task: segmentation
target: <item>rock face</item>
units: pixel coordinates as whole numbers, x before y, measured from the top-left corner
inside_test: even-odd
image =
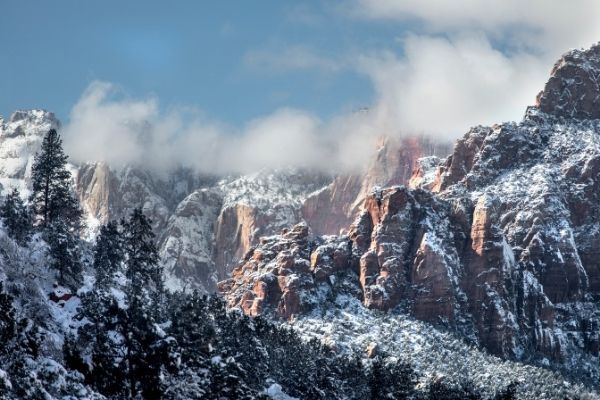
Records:
[[[309,194],[322,188],[332,181],[330,177],[304,171],[292,170],[285,171],[265,171],[240,177],[229,182],[225,181],[220,183],[219,189],[223,197],[223,205],[215,224],[215,238],[214,257],[219,278],[225,279],[238,261],[253,245],[258,243],[260,236],[274,234],[302,220],[301,209],[306,198]]]
[[[577,50],[565,54],[555,65],[552,71],[551,76],[543,91],[537,96],[537,102],[541,111],[563,117],[583,119],[590,118],[600,118],[600,80],[600,43],[585,51]]]
[[[499,356],[521,359],[544,357],[573,366],[580,360],[597,360],[600,338],[597,328],[600,324],[600,197],[600,113],[592,99],[600,98],[600,88],[584,79],[583,72],[593,81],[600,73],[600,64],[595,64],[598,47],[588,51],[567,53],[557,65],[540,98],[540,107],[530,107],[521,122],[473,128],[455,144],[452,154],[444,160],[430,158],[419,162],[408,187],[401,185],[371,191],[346,234],[294,241],[285,235],[266,238],[235,268],[231,279],[220,282],[220,288],[231,306],[240,306],[251,315],[272,313],[286,319],[320,307],[332,307],[340,296],[355,296],[367,307],[381,310],[404,309],[419,319],[454,328]]]
[[[446,156],[451,152],[450,144],[436,142],[425,136],[415,136],[399,139],[382,137],[376,145],[377,150],[370,164],[364,173],[356,175],[345,175],[337,176],[331,184],[308,197],[302,207],[302,217],[308,224],[315,235],[326,235],[337,234],[343,229],[347,229],[359,213],[364,200],[374,187],[384,187],[393,185],[408,184],[421,159],[428,156]]]
[[[167,278],[166,287],[172,289],[196,289],[209,293],[214,291],[216,287],[217,277],[215,265],[211,252],[212,248],[214,223],[221,208],[222,199],[218,192],[210,189],[200,189],[192,193],[179,203],[173,213],[169,218],[159,240],[160,246],[160,254]]]

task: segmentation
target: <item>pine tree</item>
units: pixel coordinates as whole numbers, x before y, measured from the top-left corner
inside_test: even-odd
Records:
[[[154,389],[158,383],[162,365],[170,363],[168,359],[164,359],[161,355],[169,354],[169,350],[154,351],[161,340],[161,333],[156,330],[163,316],[164,298],[162,276],[162,270],[159,264],[158,250],[155,244],[151,224],[140,208],[135,208],[128,221],[123,222],[124,248],[126,263],[126,278],[127,282],[125,290],[128,305],[122,325],[122,334],[125,339],[126,354],[123,360],[129,382],[128,389],[128,396],[134,397],[141,392],[152,390],[152,396],[156,396]],[[154,384],[152,388],[141,383]]]
[[[31,236],[32,228],[32,217],[28,207],[23,202],[17,188],[14,188],[6,197],[0,209],[0,215],[7,230],[9,235],[16,240],[19,244],[24,245],[28,242]]]
[[[16,313],[12,303],[14,298],[3,291],[3,282],[0,282],[0,341],[3,345],[0,349],[0,356],[5,351],[9,349],[7,345],[16,335],[17,324],[16,317]]]
[[[395,361],[385,363],[380,357],[376,358],[371,367],[369,383],[371,390],[371,399],[404,399],[409,398],[413,391],[416,384],[416,377],[412,368],[407,364],[401,362]]]
[[[162,269],[159,263],[159,259],[158,250],[154,241],[155,237],[152,229],[150,220],[145,216],[140,208],[135,208],[132,213],[129,220],[123,223],[124,247],[127,268],[126,275],[128,283],[127,293],[131,310],[135,309],[147,303],[158,305],[162,303],[163,290]]]
[[[59,281],[72,289],[78,288],[82,282],[82,270],[83,268],[81,258],[80,239],[69,228],[64,222],[58,220],[53,222],[46,227],[46,240],[49,245],[49,253],[52,267],[59,271]]]
[[[107,290],[113,282],[115,274],[119,271],[124,260],[123,246],[118,227],[113,220],[106,225],[101,227],[94,250],[94,259],[93,263],[95,272],[97,290]]]
[[[62,141],[56,130],[51,129],[44,138],[40,152],[36,154],[32,168],[32,194],[30,199],[36,219],[36,223],[43,227],[49,247],[49,254],[54,267],[59,271],[59,278],[62,283],[74,289],[81,285],[81,260],[79,232],[81,227],[81,219],[82,213],[77,200],[71,190],[71,175],[66,166],[68,157],[64,153],[62,147]]]
[[[31,202],[39,224],[46,226],[59,219],[71,229],[78,229],[81,221],[81,210],[78,203],[71,190],[71,175],[66,166],[68,157],[63,153],[62,140],[55,129],[51,129],[44,138],[40,152],[36,154],[32,168],[31,176],[32,180],[32,189]]]

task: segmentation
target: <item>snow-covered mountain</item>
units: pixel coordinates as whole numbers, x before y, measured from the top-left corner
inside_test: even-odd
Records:
[[[199,174],[184,168],[166,173],[153,171],[134,166],[115,169],[105,163],[92,161],[81,165],[71,165],[75,188],[85,213],[88,238],[93,238],[99,226],[110,220],[124,218],[134,207],[141,206],[153,222],[166,272],[167,285],[173,289],[199,289],[206,292],[214,292],[217,281],[228,277],[233,266],[262,236],[274,234],[301,221],[307,221],[315,234],[333,234],[346,227],[359,211],[362,200],[373,185],[385,185],[408,182],[414,166],[420,156],[435,154],[445,154],[450,150],[443,146],[435,147],[426,137],[399,141],[384,139],[379,143],[372,163],[363,175],[330,176],[317,172],[295,170],[263,171],[251,174],[221,177]],[[30,187],[29,173],[35,152],[39,149],[44,134],[51,128],[57,128],[61,125],[52,113],[42,110],[16,111],[7,122],[0,121],[0,183],[4,192],[16,186],[24,196],[28,195]]]
[[[344,340],[332,321],[323,332],[319,319],[307,319],[306,315],[327,315],[339,307],[340,299],[356,299],[369,309],[394,311],[382,320],[388,325],[404,319],[396,311],[450,330],[501,357],[552,366],[579,380],[600,382],[600,261],[598,249],[600,242],[600,123],[597,103],[600,96],[600,44],[585,51],[570,51],[558,61],[544,90],[538,96],[538,105],[528,108],[521,122],[473,128],[457,141],[451,155],[444,160],[422,159],[408,186],[376,187],[362,204],[362,211],[344,235],[310,238],[306,225],[298,225],[286,234],[265,238],[235,268],[230,279],[219,283],[231,306],[238,306],[250,315],[271,315],[288,319],[323,338],[331,336]],[[372,339],[384,343],[387,333]]]

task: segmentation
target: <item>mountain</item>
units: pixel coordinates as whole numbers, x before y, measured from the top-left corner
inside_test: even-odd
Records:
[[[236,387],[254,396],[325,396],[360,398],[363,389],[376,390],[375,374],[381,361],[399,375],[386,378],[388,382],[405,379],[423,396],[438,387],[457,387],[464,399],[470,384],[482,398],[495,398],[512,389],[516,398],[597,398],[600,378],[600,122],[600,45],[567,53],[556,64],[547,83],[520,122],[473,127],[450,148],[423,137],[381,138],[371,162],[362,173],[334,175],[313,171],[289,169],[228,176],[206,175],[184,168],[172,171],[156,171],[133,165],[118,168],[96,161],[69,166],[86,221],[84,258],[91,258],[91,246],[102,224],[128,216],[138,206],[151,219],[167,289],[211,293],[218,289],[232,311],[227,312],[218,301],[177,293],[161,304],[172,318],[148,329],[157,339],[157,349],[177,347],[167,358],[193,353],[189,370],[178,370],[171,361],[160,360],[162,383],[177,393],[203,393],[207,386]],[[38,234],[23,248],[0,229],[0,277],[11,297],[0,291],[1,323],[23,317],[18,328],[0,328],[22,343],[43,343],[42,349],[27,350],[37,389],[52,381],[52,396],[103,397],[90,389],[89,348],[68,344],[89,325],[79,304],[94,287],[93,271],[84,267],[84,286],[75,294],[53,284],[54,273],[46,265],[47,242]],[[29,194],[33,156],[47,130],[61,127],[54,114],[41,110],[17,111],[6,121],[0,118],[0,182],[3,194],[17,186],[25,198]],[[116,277],[106,296],[117,318],[122,318],[124,293]],[[0,391],[19,379],[19,360],[12,360],[9,376],[0,364]],[[310,389],[285,374],[295,366],[294,378],[319,380],[319,387]],[[107,351],[120,349],[113,331],[107,331]],[[357,371],[360,382],[353,394],[348,376]],[[404,366],[416,369],[413,382]],[[267,371],[271,362],[277,362],[280,370]],[[326,377],[314,373],[325,365]],[[238,309],[255,318],[250,320],[237,313]]]
[[[415,163],[422,156],[449,152],[448,146],[435,146],[429,139],[421,137],[401,140],[381,139],[371,164],[363,174],[332,177],[318,172],[291,169],[275,171],[266,170],[248,175],[211,176],[183,168],[171,172],[157,171],[131,165],[116,169],[103,162],[90,161],[81,165],[71,165],[75,188],[85,213],[88,237],[92,240],[100,225],[125,217],[134,207],[141,206],[153,222],[166,272],[167,285],[173,289],[197,289],[209,293],[216,291],[216,281],[227,278],[235,264],[261,236],[274,234],[301,221],[307,221],[315,234],[336,234],[350,222],[359,211],[361,202],[371,186],[408,182]],[[0,121],[0,182],[4,192],[16,186],[26,197],[30,188],[30,170],[34,155],[39,149],[43,136],[49,129],[61,127],[53,113],[41,110],[16,111],[7,122]]]
[[[232,307],[239,307],[249,315],[269,315],[297,322],[314,335],[320,324],[305,322],[316,315],[326,315],[351,299],[361,302],[366,309],[388,311],[388,321],[402,320],[405,314],[451,331],[499,357],[550,366],[576,379],[597,384],[600,380],[600,211],[599,205],[600,187],[600,85],[600,44],[588,49],[569,52],[557,62],[545,87],[520,122],[474,127],[455,143],[452,154],[443,160],[422,159],[409,184],[373,189],[362,204],[361,211],[343,235],[310,237],[308,226],[300,224],[284,234],[264,238],[235,268],[231,277],[218,285]],[[329,330],[316,335],[322,338],[339,335]],[[383,334],[376,341],[386,341]]]

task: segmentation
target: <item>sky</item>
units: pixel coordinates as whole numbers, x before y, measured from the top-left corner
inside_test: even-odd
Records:
[[[86,2],[67,0],[54,2],[2,0],[0,16],[0,115],[7,116],[16,109],[42,108],[55,112],[63,124],[65,145],[75,161],[104,160],[116,166],[134,162],[163,169],[183,164],[211,172],[247,171],[284,166],[353,169],[365,164],[374,138],[384,135],[395,136],[426,134],[446,141],[460,136],[472,126],[520,119],[544,84],[555,61],[568,49],[588,47],[600,39],[600,3],[594,0],[363,0],[295,2],[285,1],[118,1]]]

